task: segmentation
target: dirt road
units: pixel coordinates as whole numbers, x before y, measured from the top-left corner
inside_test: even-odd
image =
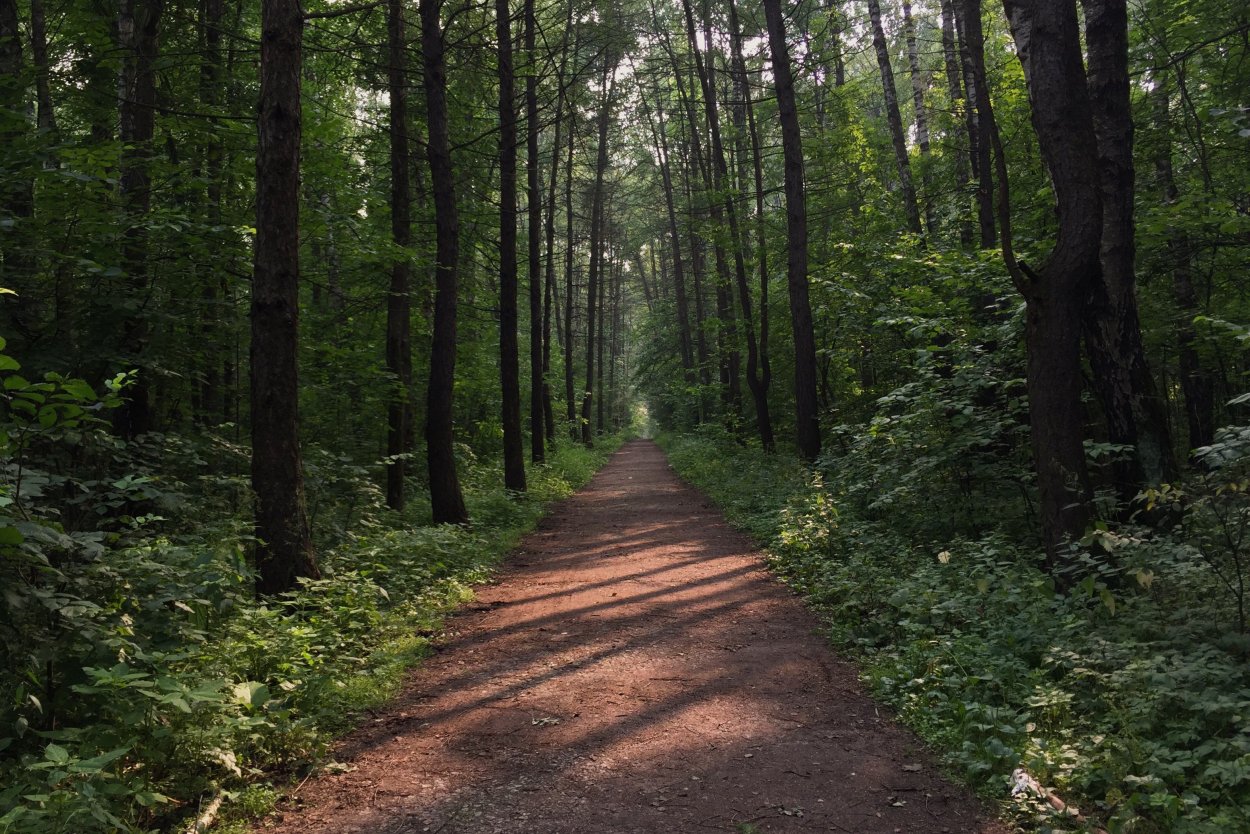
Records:
[[[852,666],[836,658],[819,636],[817,619],[767,573],[749,540],[729,527],[708,500],[674,476],[659,448],[647,440],[628,443],[581,493],[560,504],[508,560],[497,582],[481,590],[478,601],[452,620],[438,654],[413,675],[404,693],[386,712],[342,742],[335,757],[355,769],[309,781],[261,831],[306,834],[325,832],[413,833],[748,832],[810,831],[1003,834],[1005,827],[983,818],[976,799],[940,778],[928,756],[865,695]]]

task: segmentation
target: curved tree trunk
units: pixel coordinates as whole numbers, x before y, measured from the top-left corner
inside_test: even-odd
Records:
[[[1038,478],[1044,543],[1050,565],[1061,585],[1071,580],[1064,554],[1065,542],[1081,538],[1091,517],[1091,490],[1084,451],[1081,401],[1080,329],[1088,299],[1098,280],[1102,213],[1098,166],[1089,149],[1097,147],[1084,69],[1074,2],[1051,3],[1038,0],[1005,0],[1004,4],[1023,68],[1040,149],[1054,186],[1059,228],[1057,242],[1041,270],[1018,272],[1016,281],[1026,301],[1027,382],[1034,457]]]

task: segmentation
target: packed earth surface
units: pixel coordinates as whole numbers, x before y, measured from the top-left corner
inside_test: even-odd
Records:
[[[810,831],[1002,834],[1005,830],[967,790],[944,780],[918,741],[866,695],[853,666],[837,657],[819,636],[819,622],[796,597],[766,572],[760,552],[697,491],[678,479],[655,443],[643,440],[627,443],[583,491],[559,504],[511,556],[495,583],[481,589],[477,601],[451,620],[437,651],[410,679],[401,697],[338,745],[336,772],[307,780],[258,830],[271,833],[376,832],[763,832]]]

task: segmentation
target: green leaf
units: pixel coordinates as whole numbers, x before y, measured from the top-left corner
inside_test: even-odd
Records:
[[[69,762],[70,758],[68,751],[65,748],[55,744],[49,744],[45,749],[44,754],[46,759],[56,764],[65,764]]]
[[[0,546],[14,546],[22,544],[25,540],[23,534],[13,526],[5,525],[7,526],[0,526]]]

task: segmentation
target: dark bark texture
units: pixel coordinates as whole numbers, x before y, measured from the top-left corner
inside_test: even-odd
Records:
[[[437,523],[468,523],[468,518],[458,478],[453,447],[453,399],[456,346],[459,251],[459,230],[448,123],[447,82],[439,0],[421,0],[419,5],[428,133],[427,152],[435,210],[436,235],[435,304],[427,400],[426,441],[433,521]]]
[[[807,235],[803,156],[792,74],[780,0],[764,0],[783,142],[785,187],[787,215],[787,273],[795,356],[796,435],[800,455],[806,460],[813,461],[819,456],[821,444],[817,403],[817,384],[815,342],[809,297]]]
[[[251,307],[251,415],[252,455],[251,480],[256,499],[256,545],[257,592],[274,595],[294,588],[299,578],[319,577],[308,524],[299,443],[297,351],[298,344],[299,244],[299,181],[301,126],[300,93],[303,20],[298,0],[263,0],[261,30],[261,92],[258,119],[257,184],[257,225]]]

